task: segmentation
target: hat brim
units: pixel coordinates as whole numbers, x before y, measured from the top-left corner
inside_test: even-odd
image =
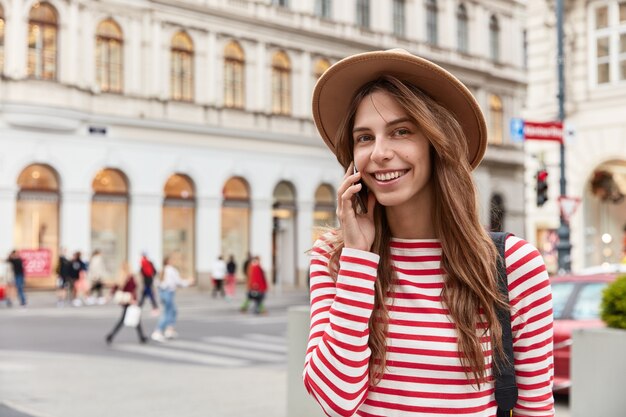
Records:
[[[429,61],[404,51],[391,50],[369,52],[350,56],[331,66],[319,79],[314,89],[312,103],[312,110],[315,123],[320,134],[329,148],[336,154],[335,139],[342,119],[345,115],[355,94],[363,85],[384,75],[390,75],[414,85],[452,113],[462,127],[468,142],[468,161],[472,168],[477,167],[484,155],[487,143],[487,131],[485,119],[480,106],[467,87],[454,76],[443,68]]]

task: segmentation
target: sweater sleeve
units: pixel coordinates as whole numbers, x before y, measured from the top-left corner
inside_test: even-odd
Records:
[[[341,254],[338,274],[336,282],[329,273],[329,246],[316,244],[310,267],[311,319],[309,339],[303,376],[305,386],[310,395],[316,399],[328,416],[352,416],[366,398],[369,384],[368,367],[371,352],[368,346],[369,331],[368,324],[374,305],[374,286],[379,256],[370,252],[344,248]]]
[[[506,249],[505,254],[509,288],[509,297],[511,305],[511,319],[516,380],[518,387],[518,400],[514,410],[514,417],[554,417],[554,402],[552,393],[553,375],[553,319],[551,287],[543,259],[537,249],[518,237],[509,236],[506,241]]]

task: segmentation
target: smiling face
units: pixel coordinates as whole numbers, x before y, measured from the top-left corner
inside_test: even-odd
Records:
[[[357,108],[352,132],[354,159],[356,166],[362,174],[363,180],[380,204],[388,208],[407,210],[411,212],[430,207],[432,200],[430,146],[429,142],[399,103],[386,91],[376,90],[361,101]]]

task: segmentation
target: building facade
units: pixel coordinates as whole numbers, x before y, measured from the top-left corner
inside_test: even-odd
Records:
[[[0,0],[0,253],[19,248],[31,266],[30,286],[53,287],[54,267],[61,248],[87,254],[96,249],[102,250],[112,280],[124,260],[135,266],[144,251],[156,261],[175,255],[184,275],[197,274],[200,285],[208,285],[211,265],[219,255],[233,255],[241,267],[247,253],[258,254],[275,287],[306,285],[308,262],[306,252],[318,232],[316,227],[335,224],[335,189],[344,173],[318,136],[309,111],[312,86],[327,67],[349,54],[376,49],[403,48],[434,61],[454,72],[476,95],[488,118],[491,146],[475,175],[480,192],[481,218],[485,226],[524,235],[524,160],[522,147],[511,142],[505,120],[522,111],[525,87],[523,29],[524,3],[501,0],[470,2],[448,0],[312,1],[182,0],[178,1]]]
[[[570,220],[572,250],[571,255],[572,269],[576,271],[606,263],[618,263],[626,254],[626,200],[626,120],[623,115],[626,104],[626,3],[622,1],[574,1],[566,3],[564,16],[566,160],[567,195],[581,200]],[[529,57],[527,118],[541,121],[554,120],[558,117],[556,52],[557,48],[556,17],[553,3],[533,0],[528,3],[528,53]],[[548,202],[539,208],[533,199],[528,199],[527,210],[528,216],[527,235],[543,250],[556,272],[556,254],[554,246],[557,240],[556,231],[559,225],[560,161],[558,143],[527,143],[527,180],[531,194],[535,173],[545,167],[548,172]]]

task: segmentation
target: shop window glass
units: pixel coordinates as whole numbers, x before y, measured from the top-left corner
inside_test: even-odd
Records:
[[[251,209],[249,185],[243,178],[233,177],[226,182],[223,188],[222,225],[221,237],[222,253],[227,259],[232,254],[238,267],[236,273],[237,280],[243,282],[245,279],[245,271],[243,271],[243,264],[247,257],[249,251],[250,227],[250,219]]]
[[[190,277],[195,275],[195,199],[194,184],[188,176],[181,174],[174,174],[167,181],[164,188],[163,221],[163,255],[170,258],[171,262],[178,268],[183,277]]]

